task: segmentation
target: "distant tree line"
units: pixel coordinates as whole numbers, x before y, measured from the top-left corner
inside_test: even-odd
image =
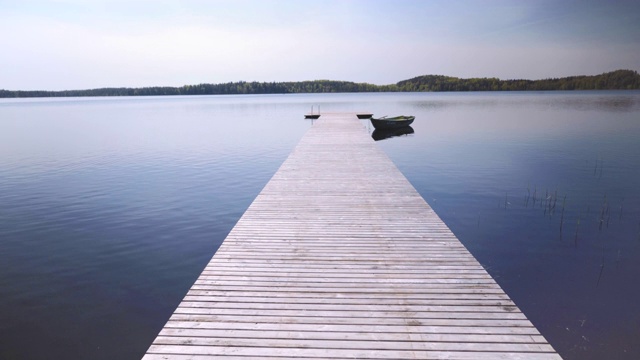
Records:
[[[422,92],[427,91],[529,91],[552,90],[622,90],[640,89],[640,76],[636,71],[628,70],[618,70],[599,75],[591,76],[577,76],[539,80],[501,80],[497,78],[472,78],[466,79],[437,75],[426,75],[398,82],[396,86],[398,91]]]
[[[594,76],[578,76],[538,80],[501,80],[497,78],[471,78],[467,79],[438,75],[425,75],[406,80],[390,85],[378,85],[340,81],[320,80],[296,82],[231,82],[219,84],[209,84],[187,85],[180,87],[107,88],[83,90],[46,91],[22,91],[0,90],[0,98],[19,97],[72,97],[95,96],[148,96],[171,95],[215,95],[238,94],[277,94],[300,93],[377,92],[415,92],[448,91],[506,91],[561,90],[599,90],[622,89],[640,89],[640,75],[634,70],[618,70]]]
[[[90,96],[147,96],[170,95],[216,95],[239,94],[274,94],[297,93],[321,93],[344,92],[367,92],[394,91],[391,87],[362,83],[358,83],[342,81],[317,80],[315,81],[289,82],[232,82],[217,84],[209,84],[187,85],[180,87],[154,87],[132,88],[103,88],[84,90],[44,91],[20,91],[0,90],[0,97],[67,97]]]

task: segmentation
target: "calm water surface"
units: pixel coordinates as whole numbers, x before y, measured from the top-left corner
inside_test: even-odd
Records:
[[[314,104],[324,111],[370,111],[377,115],[416,114],[412,134],[378,142],[430,204],[554,346],[566,359],[640,359],[640,290],[636,285],[640,270],[640,92],[551,92],[535,93],[352,94],[0,100],[0,359],[136,359],[141,357],[223,239],[312,123],[301,118]]]

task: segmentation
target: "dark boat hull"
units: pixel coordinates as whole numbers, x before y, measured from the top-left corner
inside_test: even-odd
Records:
[[[382,118],[378,119],[372,118],[370,120],[375,129],[382,129],[380,130],[389,129],[395,129],[405,127],[410,125],[414,121],[415,117],[413,116],[397,116],[399,117],[387,118]]]
[[[414,129],[410,126],[405,126],[405,127],[390,129],[375,129],[371,136],[375,141],[385,140],[393,137],[406,136],[414,133]]]

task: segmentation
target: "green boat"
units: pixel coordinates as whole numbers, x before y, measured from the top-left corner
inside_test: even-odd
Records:
[[[414,120],[416,116],[407,116],[385,117],[387,116],[380,118],[371,118],[370,120],[375,129],[392,129],[404,127],[409,126]]]

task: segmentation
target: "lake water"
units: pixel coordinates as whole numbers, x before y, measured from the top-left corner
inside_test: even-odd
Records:
[[[340,94],[60,99],[0,99],[0,359],[137,359],[141,357],[224,238],[312,123],[301,117],[314,105],[324,111],[370,111],[377,115],[415,114],[414,134],[389,138],[378,142],[427,201],[565,359],[640,359],[640,290],[637,285],[640,266],[640,92],[611,92]]]

